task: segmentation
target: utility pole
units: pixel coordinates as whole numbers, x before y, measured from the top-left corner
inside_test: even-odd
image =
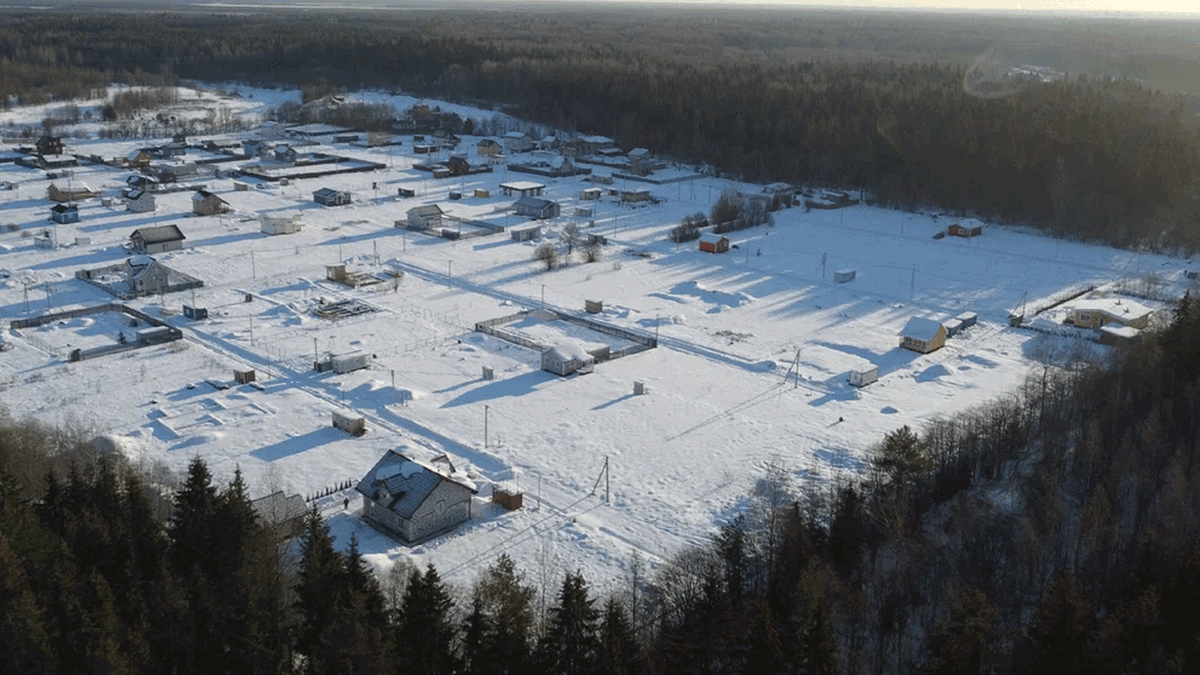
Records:
[[[485,404],[484,435],[485,433],[485,449],[489,447],[488,426],[489,406]]]
[[[250,253],[252,265],[252,278],[256,278],[256,270],[254,250],[252,249]]]
[[[915,265],[913,265],[910,283],[910,300],[912,300],[915,295]]]
[[[452,261],[448,260],[447,263],[448,267],[447,278],[447,288],[449,289],[451,288],[452,268]]]
[[[605,466],[604,470],[605,474],[605,483],[606,487],[605,500],[606,504],[611,504],[610,491],[610,480],[609,461],[609,457],[605,456]]]
[[[252,313],[249,317],[249,334],[250,344],[252,345],[254,344],[253,331],[253,316]]]
[[[391,371],[391,383],[393,394],[393,399],[392,404],[395,405],[396,401],[395,373],[394,368]]]
[[[315,369],[317,365],[318,361],[318,338],[314,336],[313,340],[314,346],[314,361],[313,359],[314,369]]]
[[[821,257],[822,271],[822,280],[825,280],[826,273],[827,253],[823,252]]]

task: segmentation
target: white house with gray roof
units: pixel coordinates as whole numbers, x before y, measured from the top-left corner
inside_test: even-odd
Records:
[[[362,516],[368,523],[384,532],[407,542],[417,542],[446,531],[470,519],[472,496],[478,492],[473,483],[450,472],[444,472],[427,463],[413,459],[394,450],[389,450],[355,487],[364,499]]]

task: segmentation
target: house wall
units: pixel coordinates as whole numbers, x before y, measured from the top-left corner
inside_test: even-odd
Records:
[[[460,485],[444,480],[433,491],[417,510],[410,522],[410,540],[419,540],[455,526],[469,519],[471,515],[471,492]]]

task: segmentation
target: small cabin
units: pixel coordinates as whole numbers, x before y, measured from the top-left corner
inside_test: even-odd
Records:
[[[60,224],[75,223],[79,222],[79,211],[77,205],[73,204],[57,204],[50,208],[50,219]]]
[[[351,203],[351,197],[350,192],[334,190],[330,188],[322,188],[313,192],[313,198],[314,202],[326,206],[337,206],[346,205]]]
[[[879,370],[877,366],[873,366],[868,368],[860,370],[853,370],[849,372],[848,380],[851,385],[858,387],[862,387],[872,383],[878,380]]]
[[[722,235],[710,234],[702,235],[699,241],[699,250],[712,253],[724,253],[729,251],[730,245],[730,240],[726,237]]]
[[[154,212],[157,207],[155,196],[143,189],[137,188],[131,188],[123,194],[122,200],[128,211],[138,213]]]
[[[192,198],[193,212],[197,215],[206,216],[220,214],[229,211],[230,205],[224,200],[213,193],[206,190],[199,190],[194,193]]]
[[[176,225],[166,225],[141,228],[134,231],[129,237],[131,246],[135,252],[145,254],[153,254],[182,249],[185,236]]]
[[[440,227],[443,221],[444,213],[440,207],[435,205],[424,205],[411,208],[407,212],[406,227],[411,230],[421,231]]]
[[[596,359],[579,344],[571,341],[565,341],[543,350],[541,359],[542,369],[564,377],[577,372],[582,373],[591,372]]]
[[[511,240],[520,242],[527,241],[533,241],[541,238],[542,234],[542,229],[540,225],[538,226],[515,229],[510,230]]]
[[[844,269],[842,270],[835,271],[834,276],[834,281],[838,283],[846,283],[856,278],[856,271],[853,269]]]
[[[332,413],[332,426],[341,430],[353,436],[358,437],[366,434],[365,418],[358,415],[344,413],[334,410]]]
[[[922,354],[934,351],[944,346],[947,335],[947,330],[941,322],[933,319],[921,317],[911,317],[899,334],[899,346]]]
[[[303,230],[303,224],[298,214],[290,216],[274,216],[266,214],[260,214],[260,228],[262,233],[269,235],[275,235],[292,234]]]
[[[332,369],[335,373],[344,374],[369,367],[371,362],[371,355],[360,351],[342,355],[333,356],[330,361]]]

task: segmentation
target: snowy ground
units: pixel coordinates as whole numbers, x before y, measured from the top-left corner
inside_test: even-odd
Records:
[[[435,563],[445,578],[465,585],[501,552],[509,552],[534,578],[580,568],[598,588],[618,584],[635,551],[651,565],[704,538],[742,506],[750,489],[772,466],[782,468],[797,487],[862,474],[872,445],[887,431],[956,412],[1014,388],[1037,361],[1076,350],[1103,351],[1093,343],[1008,328],[1008,313],[1091,283],[1104,287],[1153,272],[1176,295],[1185,288],[1187,261],[1049,240],[1013,229],[985,226],[981,238],[931,238],[955,219],[858,206],[832,211],[781,210],[773,224],[731,235],[737,248],[718,256],[667,241],[666,234],[684,215],[707,210],[725,188],[761,189],[708,178],[650,187],[659,204],[629,208],[605,196],[589,219],[565,215],[548,224],[549,240],[572,221],[608,238],[601,260],[546,272],[531,258],[536,243],[514,243],[507,233],[453,242],[392,227],[413,206],[435,203],[453,215],[519,226],[498,186],[506,180],[537,180],[572,215],[583,179],[545,179],[506,171],[438,181],[410,166],[417,160],[408,141],[400,147],[369,149],[342,145],[316,149],[385,163],[387,170],[298,181],[240,193],[230,179],[199,179],[234,209],[224,216],[193,216],[190,191],[160,194],[156,213],[136,214],[93,198],[80,203],[80,223],[51,226],[45,173],[2,162],[0,180],[18,184],[0,197],[0,311],[7,320],[116,300],[73,276],[76,270],[121,262],[127,237],[138,226],[178,224],[188,247],[157,259],[206,283],[201,289],[128,303],[185,330],[184,342],[67,364],[67,351],[112,343],[121,327],[110,314],[0,333],[15,348],[0,353],[0,401],[14,412],[53,422],[69,420],[119,438],[131,454],[181,470],[197,454],[224,480],[240,465],[256,497],[279,487],[308,495],[364,474],[386,448],[403,447],[427,459],[444,452],[481,487],[472,521],[448,535],[410,549],[374,531],[341,509],[341,494],[324,502],[341,545],[355,531],[368,558],[382,569],[401,556]],[[582,314],[585,299],[604,301],[603,321],[659,335],[659,348],[598,365],[592,374],[562,378],[541,370],[538,353],[471,330],[474,323],[541,306]],[[945,319],[965,311],[978,312],[979,323],[928,356],[897,348],[897,332],[912,315]],[[403,270],[400,283],[353,288],[325,280],[325,265],[341,261],[359,271]],[[343,375],[312,372],[314,354],[373,353],[371,368]],[[86,181],[106,195],[118,195],[128,171],[87,165],[57,183]],[[526,320],[511,327],[539,341],[565,333],[594,344],[604,337],[563,323]],[[357,298],[377,311],[337,322],[312,315],[319,302]],[[258,213],[299,214],[306,227],[298,234],[270,237],[259,233]],[[73,139],[68,145],[77,153],[121,156],[145,143]],[[356,439],[329,426],[332,409],[351,409],[366,417],[369,433]],[[487,502],[493,484],[524,491],[526,509],[507,514]],[[321,187],[350,190],[354,204],[330,209],[312,203],[311,193]],[[256,368],[263,387],[213,388],[243,367]],[[236,114],[259,114],[267,93],[220,102]],[[880,381],[859,390],[847,384],[847,372],[878,365]],[[209,320],[193,322],[181,316],[184,303],[208,308]],[[39,249],[32,235],[46,230],[59,245]],[[13,111],[17,123],[39,118],[45,111]],[[833,283],[834,270],[856,270],[850,283]],[[398,186],[416,190],[416,198],[396,198]],[[474,159],[476,136],[459,146]],[[650,392],[634,397],[633,382],[644,382]],[[607,458],[611,472],[593,493]],[[491,382],[480,377],[485,365],[497,373]]]

